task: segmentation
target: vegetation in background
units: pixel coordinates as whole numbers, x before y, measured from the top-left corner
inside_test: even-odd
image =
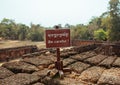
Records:
[[[37,25],[35,24],[31,24],[31,26],[30,27],[24,24],[18,23],[20,24],[15,23],[15,21],[13,20],[4,18],[1,22],[0,25],[0,37],[5,38],[3,39],[18,40],[26,40],[39,41],[43,41],[44,39],[44,28],[38,24]]]
[[[106,33],[103,29],[99,29],[99,30],[94,31],[94,36],[95,40],[104,40],[104,42],[107,38],[107,31]]]
[[[84,25],[80,26],[76,25],[73,29],[72,27],[72,38],[74,39],[78,38],[76,39],[94,39],[101,40],[116,41],[120,41],[120,1],[118,0],[110,0],[109,3],[108,11],[103,13],[101,16],[97,17],[93,17],[89,23],[88,25]],[[85,36],[87,37],[84,37]]]
[[[96,39],[97,40],[104,40],[115,41],[119,41],[120,39],[120,1],[118,0],[110,0],[109,3],[108,11],[100,15],[102,16],[97,17],[93,17],[89,23],[89,24],[86,25],[82,24],[73,25],[67,24],[64,26],[63,27],[64,28],[70,28],[71,32],[71,37],[72,41],[73,39],[90,40]],[[44,39],[44,30],[49,28],[42,27],[40,24],[33,24],[31,23],[30,27],[26,25],[21,23],[17,23],[13,20],[5,18],[0,22],[0,37],[5,39],[16,40],[24,40],[39,41],[43,41]],[[62,27],[61,25],[61,24],[58,25]]]
[[[113,41],[118,40],[116,41],[120,40],[120,1],[118,0],[110,0],[109,5],[110,5],[109,8],[110,22],[109,35],[109,40]]]

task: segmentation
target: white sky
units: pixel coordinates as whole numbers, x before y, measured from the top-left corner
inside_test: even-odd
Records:
[[[72,25],[79,24],[87,24],[93,16],[100,16],[103,12],[107,11],[108,4],[109,0],[0,0],[0,20],[2,20],[4,18],[14,19],[17,23],[23,23],[29,25],[31,22],[35,24],[41,24],[43,26],[53,26],[58,24],[62,24],[63,25],[67,23]]]

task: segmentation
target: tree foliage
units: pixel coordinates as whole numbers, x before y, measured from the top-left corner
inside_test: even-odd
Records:
[[[87,28],[88,27],[82,24],[79,24],[75,26],[70,26],[71,30],[71,36],[72,40],[77,39],[87,40],[90,39],[90,35],[89,37],[90,34]]]
[[[107,38],[107,31],[106,33],[103,29],[99,29],[99,30],[94,31],[94,38],[97,40],[106,40]]]
[[[110,0],[109,3],[109,7],[108,11],[105,12],[101,14],[101,16],[96,17],[92,17],[92,18],[88,24],[86,25],[83,24],[71,25],[67,23],[68,24],[65,24],[64,28],[70,28],[71,32],[71,37],[72,41],[73,39],[90,40],[94,39],[101,40],[102,40],[119,41],[120,39],[120,1],[118,0]],[[26,25],[21,23],[17,23],[13,20],[5,18],[0,22],[0,37],[4,38],[4,39],[21,40],[26,40],[39,41],[43,41],[44,39],[44,30],[47,29],[51,29],[52,27],[47,28],[43,27],[39,24],[32,24],[32,22],[30,26],[28,26]],[[60,27],[63,27],[61,26],[63,25],[59,24]]]
[[[4,39],[19,40],[26,40],[39,41],[43,41],[44,39],[44,28],[42,27],[38,24],[37,25],[33,24],[32,23],[31,27],[28,26],[24,24],[18,23],[20,24],[15,23],[15,21],[13,20],[4,18],[0,23],[0,37],[4,38]]]
[[[39,25],[40,24],[34,25],[36,24],[31,24],[31,28],[29,29],[28,38],[33,41],[43,41],[44,39],[44,28]]]
[[[109,40],[113,41],[117,41],[115,40],[119,41],[120,39],[120,1],[118,0],[110,0],[109,5],[110,5],[109,8],[109,12],[111,19],[110,17],[110,22],[109,35]]]

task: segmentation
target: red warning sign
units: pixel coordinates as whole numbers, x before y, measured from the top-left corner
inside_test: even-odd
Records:
[[[53,29],[51,30],[46,30],[46,47],[49,48],[54,48],[65,47],[69,47],[70,45],[70,29]]]

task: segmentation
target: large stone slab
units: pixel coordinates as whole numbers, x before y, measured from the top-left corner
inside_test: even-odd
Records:
[[[110,68],[112,69],[105,70],[101,76],[98,82],[98,85],[120,85],[120,68]]]
[[[76,79],[66,77],[62,80],[60,80],[60,85],[94,85],[94,84],[82,81],[79,79],[80,80]]]
[[[95,56],[95,54],[94,53],[90,53],[88,56],[88,53],[84,54],[86,53],[82,54],[78,54],[74,56],[69,57],[76,60],[77,60],[83,61],[84,60],[91,57]]]
[[[102,66],[109,67],[110,68],[111,67],[113,62],[114,62],[117,57],[113,56],[110,56],[108,57],[102,61],[99,65]]]
[[[68,58],[67,58],[63,60],[63,66],[65,66],[65,67],[70,64],[76,61],[76,60]]]
[[[74,55],[78,53],[75,51],[70,51],[67,53],[71,56],[72,55]]]
[[[47,76],[40,81],[46,85],[63,85],[61,84],[60,83],[58,79],[53,79]]]
[[[116,66],[120,67],[120,57],[119,57],[114,61],[115,62],[111,65]]]
[[[46,67],[47,67],[54,62],[50,59],[47,59],[39,57],[35,57],[33,58],[26,58],[23,60],[21,61],[32,64],[36,66],[41,66],[39,65]]]
[[[63,58],[67,58],[71,55],[68,54],[68,52],[62,52],[61,54],[60,52],[60,57]]]
[[[46,59],[45,60],[47,59],[52,61],[56,61],[56,54],[55,54],[49,53],[51,54],[46,54],[39,56],[38,57],[42,59]]]
[[[39,70],[36,66],[23,62],[19,61],[14,61],[16,62],[11,62],[5,63],[1,66],[4,67],[10,70],[15,73],[32,73]]]
[[[47,68],[33,73],[31,74],[36,75],[42,77],[48,76],[47,75],[49,71]]]
[[[80,62],[76,62],[72,64],[68,66],[68,67],[77,72],[80,73],[90,66],[91,65]]]
[[[0,67],[0,79],[3,79],[10,76],[14,74],[14,73],[7,69],[3,67]]]
[[[104,55],[98,55],[93,57],[92,57],[85,60],[85,62],[96,65],[100,63],[100,62],[106,58],[108,57]]]
[[[84,81],[89,82],[96,83],[102,74],[104,70],[105,69],[100,67],[94,66],[90,68],[89,68],[81,73],[80,77],[79,78]]]
[[[0,85],[30,85],[35,82],[39,81],[40,77],[38,76],[25,73],[18,73],[18,74],[8,77],[2,80],[0,80]]]

